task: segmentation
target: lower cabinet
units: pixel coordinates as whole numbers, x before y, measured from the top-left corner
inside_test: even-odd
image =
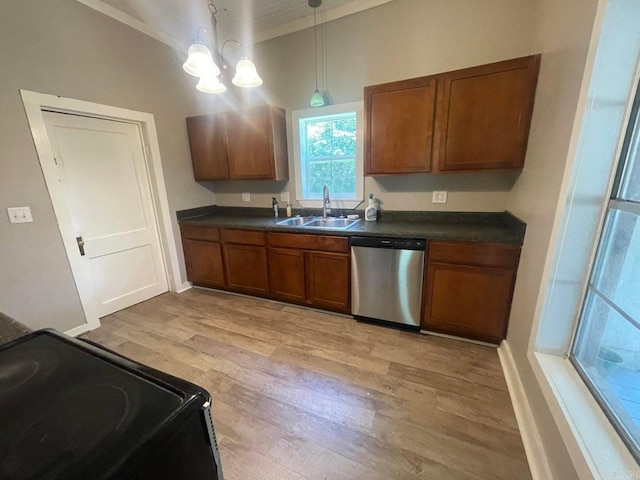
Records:
[[[421,327],[424,330],[453,335],[498,344],[505,337],[520,251],[520,246],[505,245],[434,242],[429,244],[426,268]]]
[[[224,263],[227,276],[227,288],[237,292],[260,296],[269,296],[269,282],[267,266],[267,254],[265,244],[265,236],[263,232],[236,230],[222,229],[221,234],[223,245]]]
[[[183,225],[181,228],[183,247],[188,280],[197,285],[213,288],[224,288],[225,284],[225,279],[223,266],[222,247],[220,241],[219,230],[216,228],[205,227],[194,225]]]
[[[350,313],[349,262],[348,238],[338,237],[295,234],[268,233],[269,255],[269,284],[272,298],[344,313]]]

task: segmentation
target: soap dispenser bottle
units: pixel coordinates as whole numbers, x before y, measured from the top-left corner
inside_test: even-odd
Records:
[[[365,210],[365,220],[368,221],[376,221],[377,219],[377,210],[374,203],[373,193],[369,193],[369,204],[367,208]]]
[[[276,219],[279,215],[279,210],[278,203],[276,197],[272,197],[272,205],[274,213],[274,217],[276,217]]]

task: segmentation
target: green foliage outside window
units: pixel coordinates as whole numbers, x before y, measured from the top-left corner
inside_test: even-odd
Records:
[[[354,113],[315,120],[308,120],[304,122],[304,130],[306,137],[306,196],[310,198],[321,197],[324,185],[328,186],[332,197],[351,198],[355,196],[356,190],[356,117]]]

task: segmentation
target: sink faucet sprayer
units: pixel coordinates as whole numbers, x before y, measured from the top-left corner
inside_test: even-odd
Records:
[[[329,190],[327,185],[324,185],[323,190],[323,218],[327,218],[327,214],[331,214],[331,206],[329,194]]]

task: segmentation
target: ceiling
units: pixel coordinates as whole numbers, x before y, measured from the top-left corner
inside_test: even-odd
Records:
[[[194,39],[198,26],[211,30],[210,16],[207,0],[78,0],[163,41],[179,49],[186,49]],[[218,34],[220,42],[232,38],[248,45],[313,26],[313,10],[308,4],[307,0],[214,0],[217,11]],[[317,10],[319,23],[332,20],[387,3],[393,0],[323,0],[322,4]]]

